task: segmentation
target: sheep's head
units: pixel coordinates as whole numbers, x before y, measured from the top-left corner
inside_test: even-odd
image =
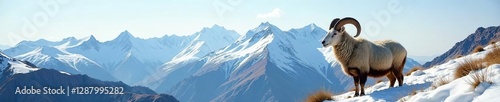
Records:
[[[345,28],[343,26],[347,24],[353,24],[357,29],[357,34],[353,37],[355,37],[359,36],[361,29],[359,22],[355,19],[350,17],[346,17],[342,19],[337,18],[332,21],[330,25],[329,30],[327,33],[326,37],[323,39],[322,43],[323,47],[326,47],[332,45],[337,45],[340,43],[342,35],[343,36],[347,36],[349,35],[345,32]]]

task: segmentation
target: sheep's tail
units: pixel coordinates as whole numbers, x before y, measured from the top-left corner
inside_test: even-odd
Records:
[[[402,63],[402,67],[403,69],[406,62],[407,56],[408,55],[405,55],[405,56]]]
[[[402,62],[402,64],[399,69],[400,76],[398,76],[400,77],[396,79],[398,79],[399,86],[402,86],[404,81],[403,69],[405,65],[407,57],[407,54],[406,54]]]

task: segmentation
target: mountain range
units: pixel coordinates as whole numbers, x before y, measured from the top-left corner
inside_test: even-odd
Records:
[[[7,55],[13,56],[17,59],[29,62],[36,66],[53,69],[71,74],[85,74],[92,78],[107,81],[121,81],[128,85],[139,85],[148,87],[159,93],[171,94],[181,101],[300,101],[309,93],[323,88],[336,92],[343,92],[352,88],[351,78],[343,74],[334,57],[331,47],[323,48],[320,42],[327,32],[314,24],[284,31],[266,21],[242,36],[232,30],[228,30],[223,27],[216,25],[209,28],[204,28],[200,31],[191,35],[182,36],[172,35],[167,35],[160,38],[153,38],[145,39],[134,37],[129,31],[124,31],[115,39],[103,42],[97,40],[93,35],[82,39],[77,39],[73,37],[66,38],[60,41],[48,41],[43,39],[35,41],[23,41],[13,47],[2,51]],[[421,65],[408,57],[405,70]],[[374,79],[370,79],[369,83],[374,83]]]
[[[65,72],[52,69],[39,68],[27,61],[21,61],[17,59],[8,57],[8,56],[0,52],[0,101],[4,102],[27,101],[77,101],[75,102],[84,101],[126,101],[149,102],[153,101],[174,102],[179,101],[172,96],[165,94],[158,94],[149,88],[137,86],[132,87],[120,82],[115,82],[103,81],[88,77],[87,75],[76,75]],[[122,94],[97,94],[93,93],[84,95],[78,94],[70,94],[69,87],[119,87],[123,88]],[[19,91],[20,87],[31,87],[29,89],[35,89],[44,87],[40,94],[23,94]],[[68,91],[61,91],[67,94],[46,94],[46,87],[51,87],[55,89],[61,87],[68,87]]]
[[[96,40],[94,36],[81,39],[77,39],[73,37],[66,38],[60,41],[53,42],[42,39],[35,41],[22,41],[14,47],[2,51],[6,54],[21,60],[25,60],[31,62],[40,67],[49,68],[77,74],[85,74],[98,79],[109,81],[122,81],[127,84],[132,85],[154,73],[159,67],[165,63],[173,60],[178,61],[188,60],[188,59],[200,57],[216,49],[222,48],[236,40],[239,36],[235,31],[231,31],[215,24],[213,27],[204,29],[194,34],[186,36],[169,35],[159,38],[142,39],[135,37],[127,31],[122,32],[118,37],[110,41],[102,42]]]

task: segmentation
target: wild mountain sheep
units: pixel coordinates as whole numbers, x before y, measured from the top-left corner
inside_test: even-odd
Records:
[[[364,90],[364,86],[367,80],[367,76],[374,77],[378,77],[385,76],[389,79],[390,83],[390,87],[393,87],[396,80],[399,82],[399,86],[402,86],[403,82],[403,76],[402,72],[406,59],[407,51],[402,45],[397,42],[390,40],[384,40],[376,41],[372,42],[365,39],[360,38],[356,37],[359,36],[361,29],[359,22],[355,19],[350,17],[347,17],[342,19],[336,18],[331,22],[327,36],[323,39],[322,43],[323,47],[333,46],[333,50],[336,57],[341,66],[344,73],[353,77],[356,91],[354,96],[365,95]],[[357,29],[357,33],[353,38],[348,34],[343,26],[347,24],[353,24]],[[359,84],[361,88],[361,93],[359,94],[358,88]]]

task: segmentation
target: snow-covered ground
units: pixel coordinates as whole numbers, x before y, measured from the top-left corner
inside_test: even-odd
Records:
[[[459,58],[451,60],[443,64],[435,66],[423,71],[419,70],[404,78],[404,85],[400,87],[388,88],[389,82],[387,81],[378,83],[370,87],[368,86],[365,87],[366,96],[356,97],[352,98],[354,91],[351,91],[333,96],[332,96],[336,101],[347,102],[367,102],[365,101],[374,102],[372,101],[383,102],[408,101],[409,102],[437,102],[441,101],[450,102],[496,102],[500,101],[500,85],[500,64],[493,64],[480,70],[472,72],[466,76],[456,79],[453,74],[462,61],[483,58],[487,55],[486,54],[492,51],[492,45],[489,46],[485,47],[485,51],[472,54]],[[475,88],[469,83],[475,73],[481,73],[481,72],[485,73],[487,80],[491,81],[491,83],[487,82],[482,82]],[[432,83],[440,80],[447,80],[451,81],[447,84],[442,85],[434,88]]]

